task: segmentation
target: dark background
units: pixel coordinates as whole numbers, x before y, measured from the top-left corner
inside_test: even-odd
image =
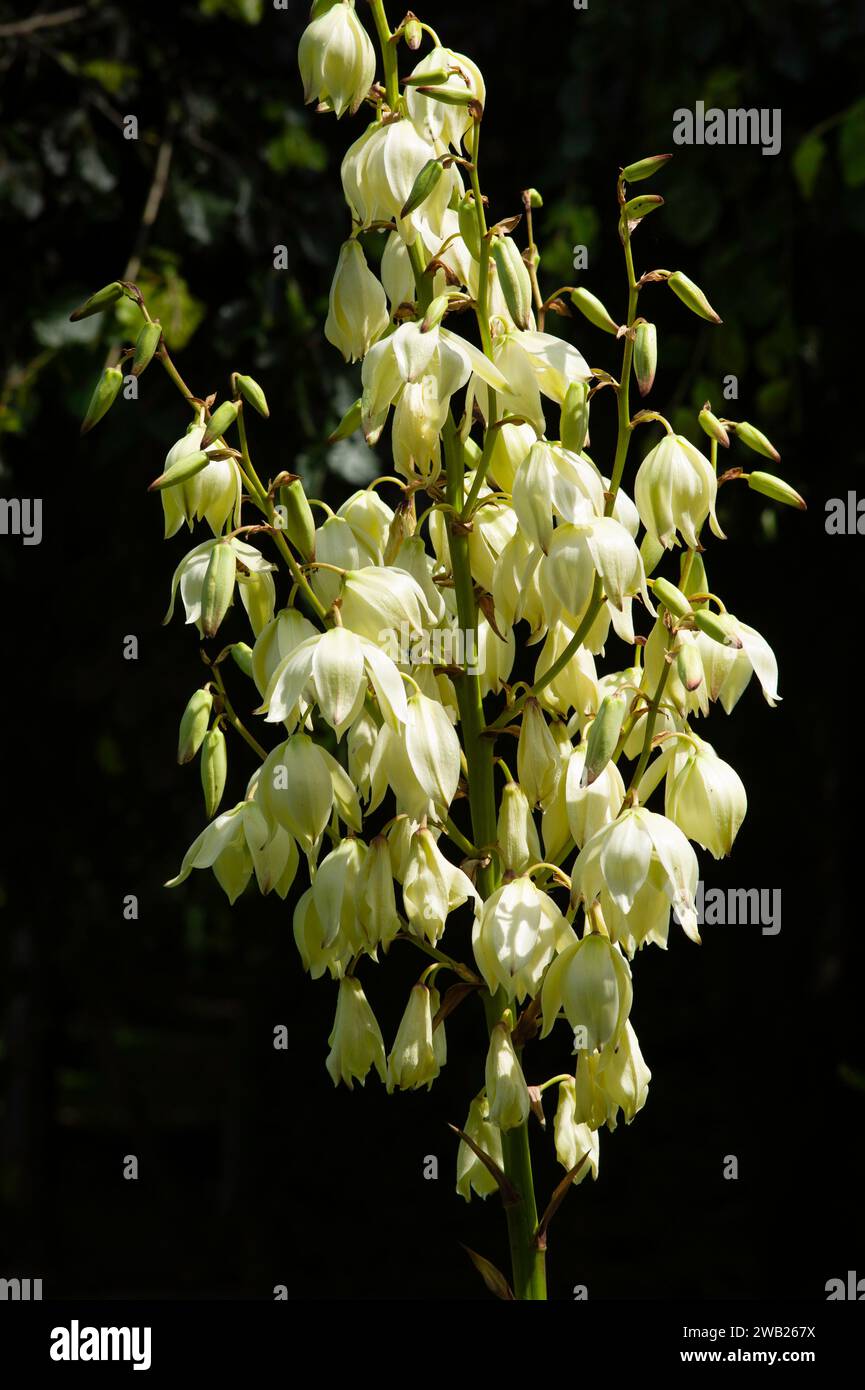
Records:
[[[293,1299],[487,1297],[458,1240],[505,1265],[504,1223],[496,1200],[466,1206],[453,1194],[455,1143],[445,1123],[461,1123],[481,1079],[485,1043],[480,1012],[468,1004],[448,1025],[452,1060],[429,1096],[334,1090],[324,1067],[336,989],[303,976],[292,940],[290,906],[249,891],[232,912],[209,873],[168,894],[161,887],[204,822],[196,771],[174,765],[177,720],[202,672],[190,632],[161,625],[172,571],[188,542],[161,542],[161,506],[144,491],[187,422],[182,401],[155,365],[144,376],[138,404],[122,402],[82,444],[76,426],[121,325],[98,318],[70,327],[69,309],[140,256],[139,278],[195,391],[225,390],[232,368],[261,380],[273,415],[251,427],[260,472],[292,468],[332,502],[373,475],[361,450],[329,454],[323,442],[357,385],[321,332],[333,263],[348,225],[338,179],[340,155],[362,126],[305,113],[294,54],[307,9],[236,0],[130,6],[105,0],[60,26],[8,34],[30,7],[0,4],[1,218],[5,247],[0,369],[0,461],[3,495],[44,497],[44,544],[0,539],[4,587],[2,981],[0,1275],[43,1277],[46,1296],[267,1297],[282,1283]],[[724,489],[722,517],[731,540],[708,553],[709,574],[730,608],[766,634],[780,656],[782,705],[771,712],[753,684],[730,720],[716,709],[705,731],[746,780],[751,809],[728,864],[700,857],[707,885],[783,888],[783,930],[774,938],[748,927],[706,929],[701,950],[673,931],[669,953],[647,950],[637,959],[634,1022],[653,1074],[649,1103],[630,1129],[602,1135],[601,1178],[569,1197],[551,1232],[551,1296],[587,1283],[591,1298],[823,1297],[826,1279],[865,1268],[861,1195],[865,1054],[862,1038],[859,773],[861,537],[825,535],[825,501],[860,486],[865,140],[863,5],[823,0],[718,5],[602,3],[577,14],[566,0],[478,5],[432,0],[420,15],[480,63],[489,87],[482,176],[496,216],[518,211],[520,189],[535,184],[547,203],[537,222],[546,288],[572,281],[571,247],[589,246],[587,284],[621,316],[624,276],[614,227],[617,166],[671,146],[672,111],[695,104],[782,108],[784,145],[775,159],[748,148],[683,148],[655,185],[668,199],[635,238],[638,269],[682,267],[707,290],[725,325],[705,328],[660,287],[644,296],[659,326],[662,365],[651,403],[683,426],[708,396],[721,412],[721,378],[736,373],[741,397],[727,411],[760,425],[783,452],[782,473],[809,499],[808,513],[776,512],[744,489]],[[382,972],[362,972],[389,1046],[418,964],[397,945]],[[616,368],[612,341],[583,323],[559,326],[596,364]],[[171,145],[170,170],[154,227],[140,226],[149,187]],[[593,454],[609,458],[611,408],[602,394],[594,417]],[[233,748],[228,806],[254,766],[243,745]],[[560,1178],[548,1140],[536,1168],[541,1199]],[[273,1026],[287,1024],[291,1050],[273,1051]],[[275,244],[288,245],[290,270],[273,272]],[[125,114],[139,116],[139,141],[121,138]],[[424,1155],[439,1156],[440,1180],[422,1179]],[[138,895],[139,920],[123,920],[123,897]],[[126,1154],[138,1155],[139,1181],[121,1177]],[[727,1154],[739,1157],[739,1181],[722,1179]],[[128,634],[139,637],[139,661],[122,659]]]

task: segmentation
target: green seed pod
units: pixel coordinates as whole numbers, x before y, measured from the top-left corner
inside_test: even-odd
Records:
[[[122,386],[123,373],[118,368],[107,368],[102,374],[92,396],[80,430],[82,436],[89,432],[105,415],[113,404]]]
[[[682,619],[691,615],[692,611],[691,605],[687,597],[680,589],[665,578],[659,578],[654,581],[653,591],[654,598],[672,613],[675,617]]]
[[[741,649],[742,641],[726,627],[718,615],[708,609],[695,610],[695,621],[698,628],[708,636],[722,645],[736,649]]]
[[[565,449],[581,454],[588,438],[590,409],[588,384],[584,382],[572,382],[568,388],[561,414],[561,442]]]
[[[698,422],[705,433],[724,447],[729,447],[730,441],[728,431],[718,418],[713,414],[707,401],[698,417]]]
[[[424,317],[421,328],[421,332],[428,333],[442,322],[450,303],[451,296],[446,294],[435,297],[431,302]]]
[[[423,38],[423,31],[421,23],[417,18],[413,17],[405,24],[404,35],[405,41],[410,51],[416,51],[420,48]]]
[[[289,540],[304,560],[310,560],[314,552],[315,538],[315,525],[311,509],[300,478],[295,478],[288,485],[281,487],[279,492],[280,504],[284,511],[284,530]]]
[[[200,689],[194,692],[187,705],[181,720],[178,743],[177,762],[182,765],[191,762],[201,746],[208,729],[213,703],[212,693],[206,689]]]
[[[766,436],[749,423],[745,422],[738,422],[734,427],[736,437],[751,450],[776,462],[780,462],[781,456]]]
[[[224,401],[211,416],[207,423],[206,432],[202,439],[202,448],[207,448],[226,433],[236,420],[238,415],[238,405],[232,401]]]
[[[236,556],[230,541],[220,540],[212,549],[203,584],[201,600],[201,625],[204,636],[213,637],[218,630],[232,601],[236,579]]]
[[[227,749],[225,736],[218,727],[207,732],[202,744],[200,770],[207,818],[211,819],[215,816],[223,797],[227,773]]]
[[[593,325],[604,331],[614,334],[618,333],[618,326],[601,301],[587,290],[583,288],[576,288],[571,293],[571,301]]]
[[[151,361],[159,345],[162,335],[162,326],[157,323],[145,323],[140,331],[135,344],[131,372],[133,376],[137,377],[141,375]]]
[[[692,641],[683,641],[679,647],[676,659],[678,676],[687,691],[692,692],[702,684],[704,677],[702,662],[697,645]]]
[[[670,153],[648,157],[627,166],[622,170],[622,177],[625,182],[631,183],[644,180],[661,171],[672,157]]]
[[[748,484],[750,489],[768,497],[777,502],[803,510],[807,509],[807,505],[802,497],[791,486],[781,479],[764,472],[755,472],[748,475]]]
[[[439,86],[448,81],[451,74],[445,67],[424,73],[414,73],[403,78],[403,85],[407,87],[424,88],[428,86]]]
[[[516,245],[510,237],[501,237],[494,240],[492,246],[492,257],[495,263],[499,280],[509,312],[518,328],[526,330],[530,327],[532,308],[532,284],[527,267]]]
[[[236,374],[235,378],[236,388],[247,402],[264,418],[268,418],[270,414],[265,395],[262,389],[254,379],[246,375]]]
[[[180,460],[149,485],[148,492],[161,491],[187,481],[205,468],[211,461],[211,456],[206,452],[201,450]]]
[[[328,435],[327,440],[328,444],[338,444],[341,439],[350,439],[355,430],[359,430],[363,419],[363,404],[360,397],[348,408],[333,433]]]
[[[247,643],[240,642],[232,645],[230,649],[233,660],[240,670],[249,678],[253,678],[252,661],[253,652],[251,647]]]
[[[481,262],[481,246],[476,207],[473,195],[469,191],[461,201],[458,208],[458,220],[460,234],[467,247],[472,258],[477,262]]]
[[[415,180],[408,198],[401,211],[401,217],[407,217],[427,200],[431,196],[441,179],[444,171],[443,167],[439,159],[435,158],[430,160],[422,167]]]
[[[703,319],[719,324],[723,321],[709,303],[706,297],[698,286],[679,270],[670,275],[667,282],[669,286],[677,296],[690,310]]]
[[[659,195],[642,195],[628,201],[624,206],[622,210],[623,219],[629,223],[640,221],[664,204],[664,199]]]
[[[585,760],[580,787],[590,786],[604,770],[614,753],[620,737],[624,720],[630,701],[627,693],[620,691],[603,698],[596,717],[589,728]]]
[[[86,300],[84,304],[75,309],[70,316],[70,321],[77,322],[98,313],[102,312],[118,301],[124,295],[123,285],[115,281],[100,290]]]
[[[637,326],[634,345],[634,369],[639,391],[641,396],[647,395],[653,386],[657,367],[657,330],[654,324],[643,322]]]

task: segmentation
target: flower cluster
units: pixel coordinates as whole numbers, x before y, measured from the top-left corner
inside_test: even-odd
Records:
[[[632,384],[645,396],[656,377],[657,332],[636,310],[642,291],[666,284],[698,318],[720,321],[700,289],[681,272],[634,273],[632,237],[661,200],[628,189],[664,169],[665,155],[623,169],[616,193],[631,296],[621,323],[582,285],[542,297],[533,222],[543,199],[528,189],[519,214],[490,221],[478,174],[486,89],[479,68],[412,15],[392,34],[380,0],[369,6],[383,50],[384,84],[377,85],[374,48],[351,0],[317,0],[298,52],[306,99],[321,111],[370,117],[341,164],[348,233],[334,274],[325,334],[349,363],[359,362],[361,394],[337,432],[389,448],[397,476],[313,513],[300,480],[285,473],[263,484],[251,459],[243,413],[269,413],[257,383],[236,374],[231,398],[216,409],[188,395],[194,418],[153,487],[163,496],[166,536],[203,521],[213,532],[179,564],[171,590],[203,637],[215,637],[239,592],[252,633],[222,650],[182,719],[179,760],[199,755],[210,823],[187,852],[175,883],[209,868],[233,902],[249,883],[286,898],[303,863],[309,879],[294,908],[294,938],[305,970],[336,982],[336,1011],[326,1064],[334,1082],[351,1086],[375,1070],[390,1091],[431,1087],[447,1059],[446,1018],[469,997],[483,998],[490,1038],[457,1155],[457,1189],[466,1199],[527,1178],[506,1141],[557,1086],[554,1149],[573,1182],[598,1173],[600,1129],[631,1121],[646,1102],[650,1076],[631,1020],[634,958],[644,946],[666,947],[673,914],[696,943],[697,844],[717,858],[729,854],[747,807],[740,776],[697,731],[716,703],[730,714],[754,673],[770,706],[778,700],[776,663],[768,643],[709,591],[703,547],[707,525],[719,539],[718,487],[736,479],[779,501],[805,505],[779,478],[738,468],[719,475],[718,453],[732,438],[772,459],[776,450],[755,427],[701,411],[694,444],[654,411],[630,412]],[[388,1049],[363,985],[397,940],[412,942],[427,959]],[[576,311],[623,346],[619,377],[597,368],[547,320]],[[233,727],[257,756],[241,803],[220,812],[226,779],[225,730]],[[263,747],[234,712],[221,665],[231,657],[257,691],[251,701],[270,735]],[[618,401],[618,449],[608,466],[592,455],[588,422],[596,397]],[[568,1029],[573,1069],[547,1079],[535,1040]],[[476,663],[435,664],[429,655],[453,636],[471,637]],[[646,430],[661,432],[636,469],[631,497],[622,485],[631,444]],[[264,545],[287,567],[290,593],[279,592]],[[242,526],[244,492],[264,519]],[[668,552],[675,552],[675,579],[655,574]],[[393,635],[406,636],[427,659],[412,660]],[[396,61],[404,49],[412,66],[399,86]]]

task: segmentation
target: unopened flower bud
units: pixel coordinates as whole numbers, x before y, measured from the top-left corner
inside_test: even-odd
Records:
[[[160,343],[162,335],[162,326],[158,323],[145,323],[141,329],[136,340],[132,361],[131,374],[135,377],[139,377],[150,363]]]
[[[327,442],[332,445],[349,438],[360,428],[362,421],[362,399],[358,398],[344,415],[339,425],[328,438]]]
[[[199,749],[207,732],[214,699],[209,689],[198,689],[190,698],[181,720],[178,743],[177,762],[182,765],[192,761]]]
[[[547,802],[554,793],[560,770],[560,764],[558,750],[538,701],[533,698],[528,700],[523,711],[518,746],[517,762],[519,782],[533,807]]]
[[[663,205],[664,199],[659,195],[640,195],[626,203],[622,210],[622,219],[632,226],[643,219],[658,208]]]
[[[719,324],[723,321],[712,307],[701,289],[682,272],[676,270],[668,279],[669,286],[677,296],[690,310],[703,319]]]
[[[696,610],[694,616],[697,627],[710,638],[724,646],[738,649],[742,648],[742,642],[733,629],[722,621],[721,617],[707,608]]]
[[[404,29],[403,34],[407,47],[412,51],[416,51],[420,48],[423,38],[423,29],[421,23],[416,17],[412,16],[407,22]]]
[[[252,664],[253,652],[252,648],[246,643],[240,642],[232,645],[230,650],[233,660],[240,670],[248,677],[253,680],[253,666]]]
[[[748,485],[751,490],[766,496],[777,502],[795,507],[801,510],[805,510],[807,505],[802,497],[788,484],[784,480],[763,472],[754,472],[748,475]]]
[[[544,204],[542,196],[536,188],[531,188],[523,192],[523,201],[525,206],[532,210],[537,210],[543,208]]]
[[[313,515],[300,478],[294,478],[290,483],[280,488],[279,495],[284,531],[288,539],[304,560],[310,560],[313,554],[315,545],[315,525]]]
[[[247,375],[237,374],[235,378],[236,387],[245,400],[264,418],[269,418],[269,408],[263,390],[253,378]]]
[[[80,430],[82,436],[90,431],[106,414],[113,404],[123,384],[123,373],[117,368],[105,368],[92,396]]]
[[[74,310],[70,316],[70,321],[77,322],[107,309],[121,298],[124,292],[123,286],[116,280],[91,296],[80,306]]]
[[[444,168],[439,158],[433,158],[424,165],[418,174],[413,184],[410,194],[401,211],[400,216],[405,218],[415,211],[431,196],[444,174]]]
[[[697,642],[693,640],[680,640],[676,657],[677,665],[677,674],[682,684],[689,693],[699,689],[704,679],[704,670]]]
[[[230,541],[222,540],[213,547],[204,577],[201,600],[201,625],[204,636],[213,637],[218,630],[232,602],[237,572],[237,559]]]
[[[458,210],[458,223],[460,234],[474,260],[480,263],[482,254],[476,206],[473,193],[467,192],[459,203]]]
[[[706,434],[724,447],[729,447],[730,441],[728,431],[718,418],[713,414],[707,401],[698,417],[698,422]]]
[[[227,772],[227,748],[224,733],[217,726],[206,734],[202,743],[200,766],[202,787],[207,817],[211,819],[215,816],[222,799],[225,787]]]
[[[780,454],[768,438],[748,422],[737,422],[734,427],[736,437],[751,450],[776,462],[780,462]]]
[[[237,419],[238,407],[234,401],[224,401],[211,416],[206,426],[205,433],[201,442],[201,448],[206,449],[225,434]]]
[[[687,597],[680,589],[665,578],[659,578],[654,581],[652,588],[653,597],[679,619],[683,619],[692,613],[691,605]]]
[[[542,856],[538,834],[528,799],[520,786],[514,782],[508,782],[503,789],[497,827],[497,840],[502,853],[502,862],[505,869],[516,874],[522,874],[533,864],[540,862]]]
[[[585,788],[593,784],[608,765],[618,744],[625,716],[629,707],[631,697],[627,691],[618,691],[604,697],[588,732],[585,759],[580,785]]]
[[[602,330],[615,335],[618,330],[618,325],[598,298],[584,288],[576,288],[571,293],[571,301],[592,324]]]
[[[644,158],[625,167],[622,171],[622,178],[625,182],[632,183],[647,179],[664,168],[665,164],[672,158],[672,154],[663,154]]]
[[[637,326],[634,343],[634,369],[640,395],[645,397],[650,391],[654,383],[657,365],[657,330],[654,324],[643,322]]]
[[[532,285],[527,267],[514,241],[508,236],[494,238],[492,246],[492,257],[495,263],[499,282],[510,314],[519,329],[527,330],[531,327],[532,311]]]
[[[581,454],[588,441],[590,404],[588,382],[572,382],[568,388],[561,414],[561,442],[564,448],[574,453]]]
[[[530,1098],[524,1076],[511,1039],[510,1030],[506,1022],[500,1022],[492,1028],[485,1070],[485,1085],[489,1106],[489,1119],[503,1131],[521,1126],[526,1123],[530,1108]]]

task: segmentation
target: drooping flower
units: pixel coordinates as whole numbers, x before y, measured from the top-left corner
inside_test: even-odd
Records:
[[[370,38],[355,12],[354,0],[336,0],[327,10],[312,20],[303,33],[299,44],[298,57],[306,104],[316,101],[330,104],[338,119],[348,110],[354,114],[368,93],[375,79],[376,63],[375,49]]]

